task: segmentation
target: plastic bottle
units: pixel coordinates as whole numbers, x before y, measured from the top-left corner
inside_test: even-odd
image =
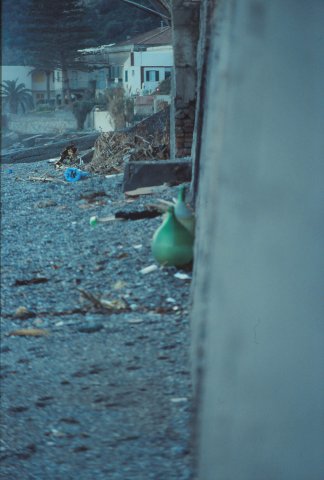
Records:
[[[193,235],[195,231],[195,217],[193,213],[187,206],[185,202],[185,187],[184,185],[180,187],[176,204],[175,205],[175,215],[178,221]]]
[[[93,227],[97,226],[98,222],[98,220],[97,216],[91,216],[89,220],[89,223],[91,227]]]

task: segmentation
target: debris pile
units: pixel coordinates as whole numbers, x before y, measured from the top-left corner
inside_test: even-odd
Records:
[[[128,130],[104,133],[99,136],[95,143],[95,150],[93,158],[87,168],[88,171],[99,174],[105,174],[122,173],[125,161],[150,160],[167,160],[170,156],[170,149],[169,108],[149,117]]]
[[[66,148],[61,152],[60,159],[56,162],[55,163],[55,167],[57,168],[64,164],[71,165],[76,165],[78,162],[77,147],[73,144],[66,146]]]

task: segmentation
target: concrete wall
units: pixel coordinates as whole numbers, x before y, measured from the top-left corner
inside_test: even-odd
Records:
[[[93,111],[89,116],[89,121],[92,115],[92,118],[90,123],[91,124],[87,125],[92,127],[96,130],[103,132],[107,132],[115,130],[114,129],[114,122],[111,116],[108,111]]]
[[[166,107],[166,105],[170,105],[171,103],[171,96],[169,95],[154,95],[154,113],[156,113],[162,109]]]
[[[221,18],[222,1],[217,0],[202,1],[200,12],[199,39],[197,47],[197,76],[196,99],[196,107],[194,129],[193,133],[191,153],[192,161],[192,178],[190,191],[191,195],[191,200],[195,203],[197,194],[199,177],[200,161],[200,154],[202,143],[201,133],[204,125],[204,118],[206,111],[205,104],[206,82],[206,76],[209,58],[211,32],[212,28],[215,36],[219,37],[220,33],[219,29],[222,24]],[[217,60],[219,53],[216,47],[214,54],[214,58],[209,61],[219,64]],[[218,8],[217,15],[217,23],[215,16],[215,9]]]
[[[16,115],[12,114],[8,115],[8,126],[11,131],[19,133],[33,134],[44,133],[54,133],[52,132],[62,133],[67,130],[76,130],[76,122],[75,118],[71,112],[54,112],[56,113]]]
[[[324,20],[324,3],[320,0],[271,0],[219,0],[222,22],[219,37],[215,32],[217,21],[213,22],[211,50],[208,64],[205,105],[206,111],[202,133],[199,186],[197,212],[198,221],[194,278],[192,320],[195,391],[197,403],[196,428],[197,480],[322,480],[324,470],[323,439],[324,397],[323,372],[324,357],[323,340],[323,243],[324,231],[323,218],[324,192],[323,188],[324,114],[323,102],[324,60],[320,44]]]

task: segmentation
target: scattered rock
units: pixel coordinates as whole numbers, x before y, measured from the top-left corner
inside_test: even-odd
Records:
[[[99,322],[95,322],[97,323],[84,324],[79,326],[77,330],[82,333],[95,333],[103,329],[103,324]]]
[[[46,200],[38,202],[35,205],[36,208],[46,208],[48,207],[57,206],[57,202],[53,201],[55,200]]]
[[[35,313],[30,311],[25,307],[23,306],[19,306],[16,310],[14,314],[14,318],[23,319],[25,319],[35,317]]]

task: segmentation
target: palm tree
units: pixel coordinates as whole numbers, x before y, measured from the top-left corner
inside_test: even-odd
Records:
[[[33,99],[31,94],[31,90],[25,88],[25,84],[23,83],[18,84],[18,79],[14,80],[7,80],[2,83],[0,87],[1,97],[4,105],[8,105],[10,113],[17,114],[20,108],[24,114],[27,109],[33,107]]]

